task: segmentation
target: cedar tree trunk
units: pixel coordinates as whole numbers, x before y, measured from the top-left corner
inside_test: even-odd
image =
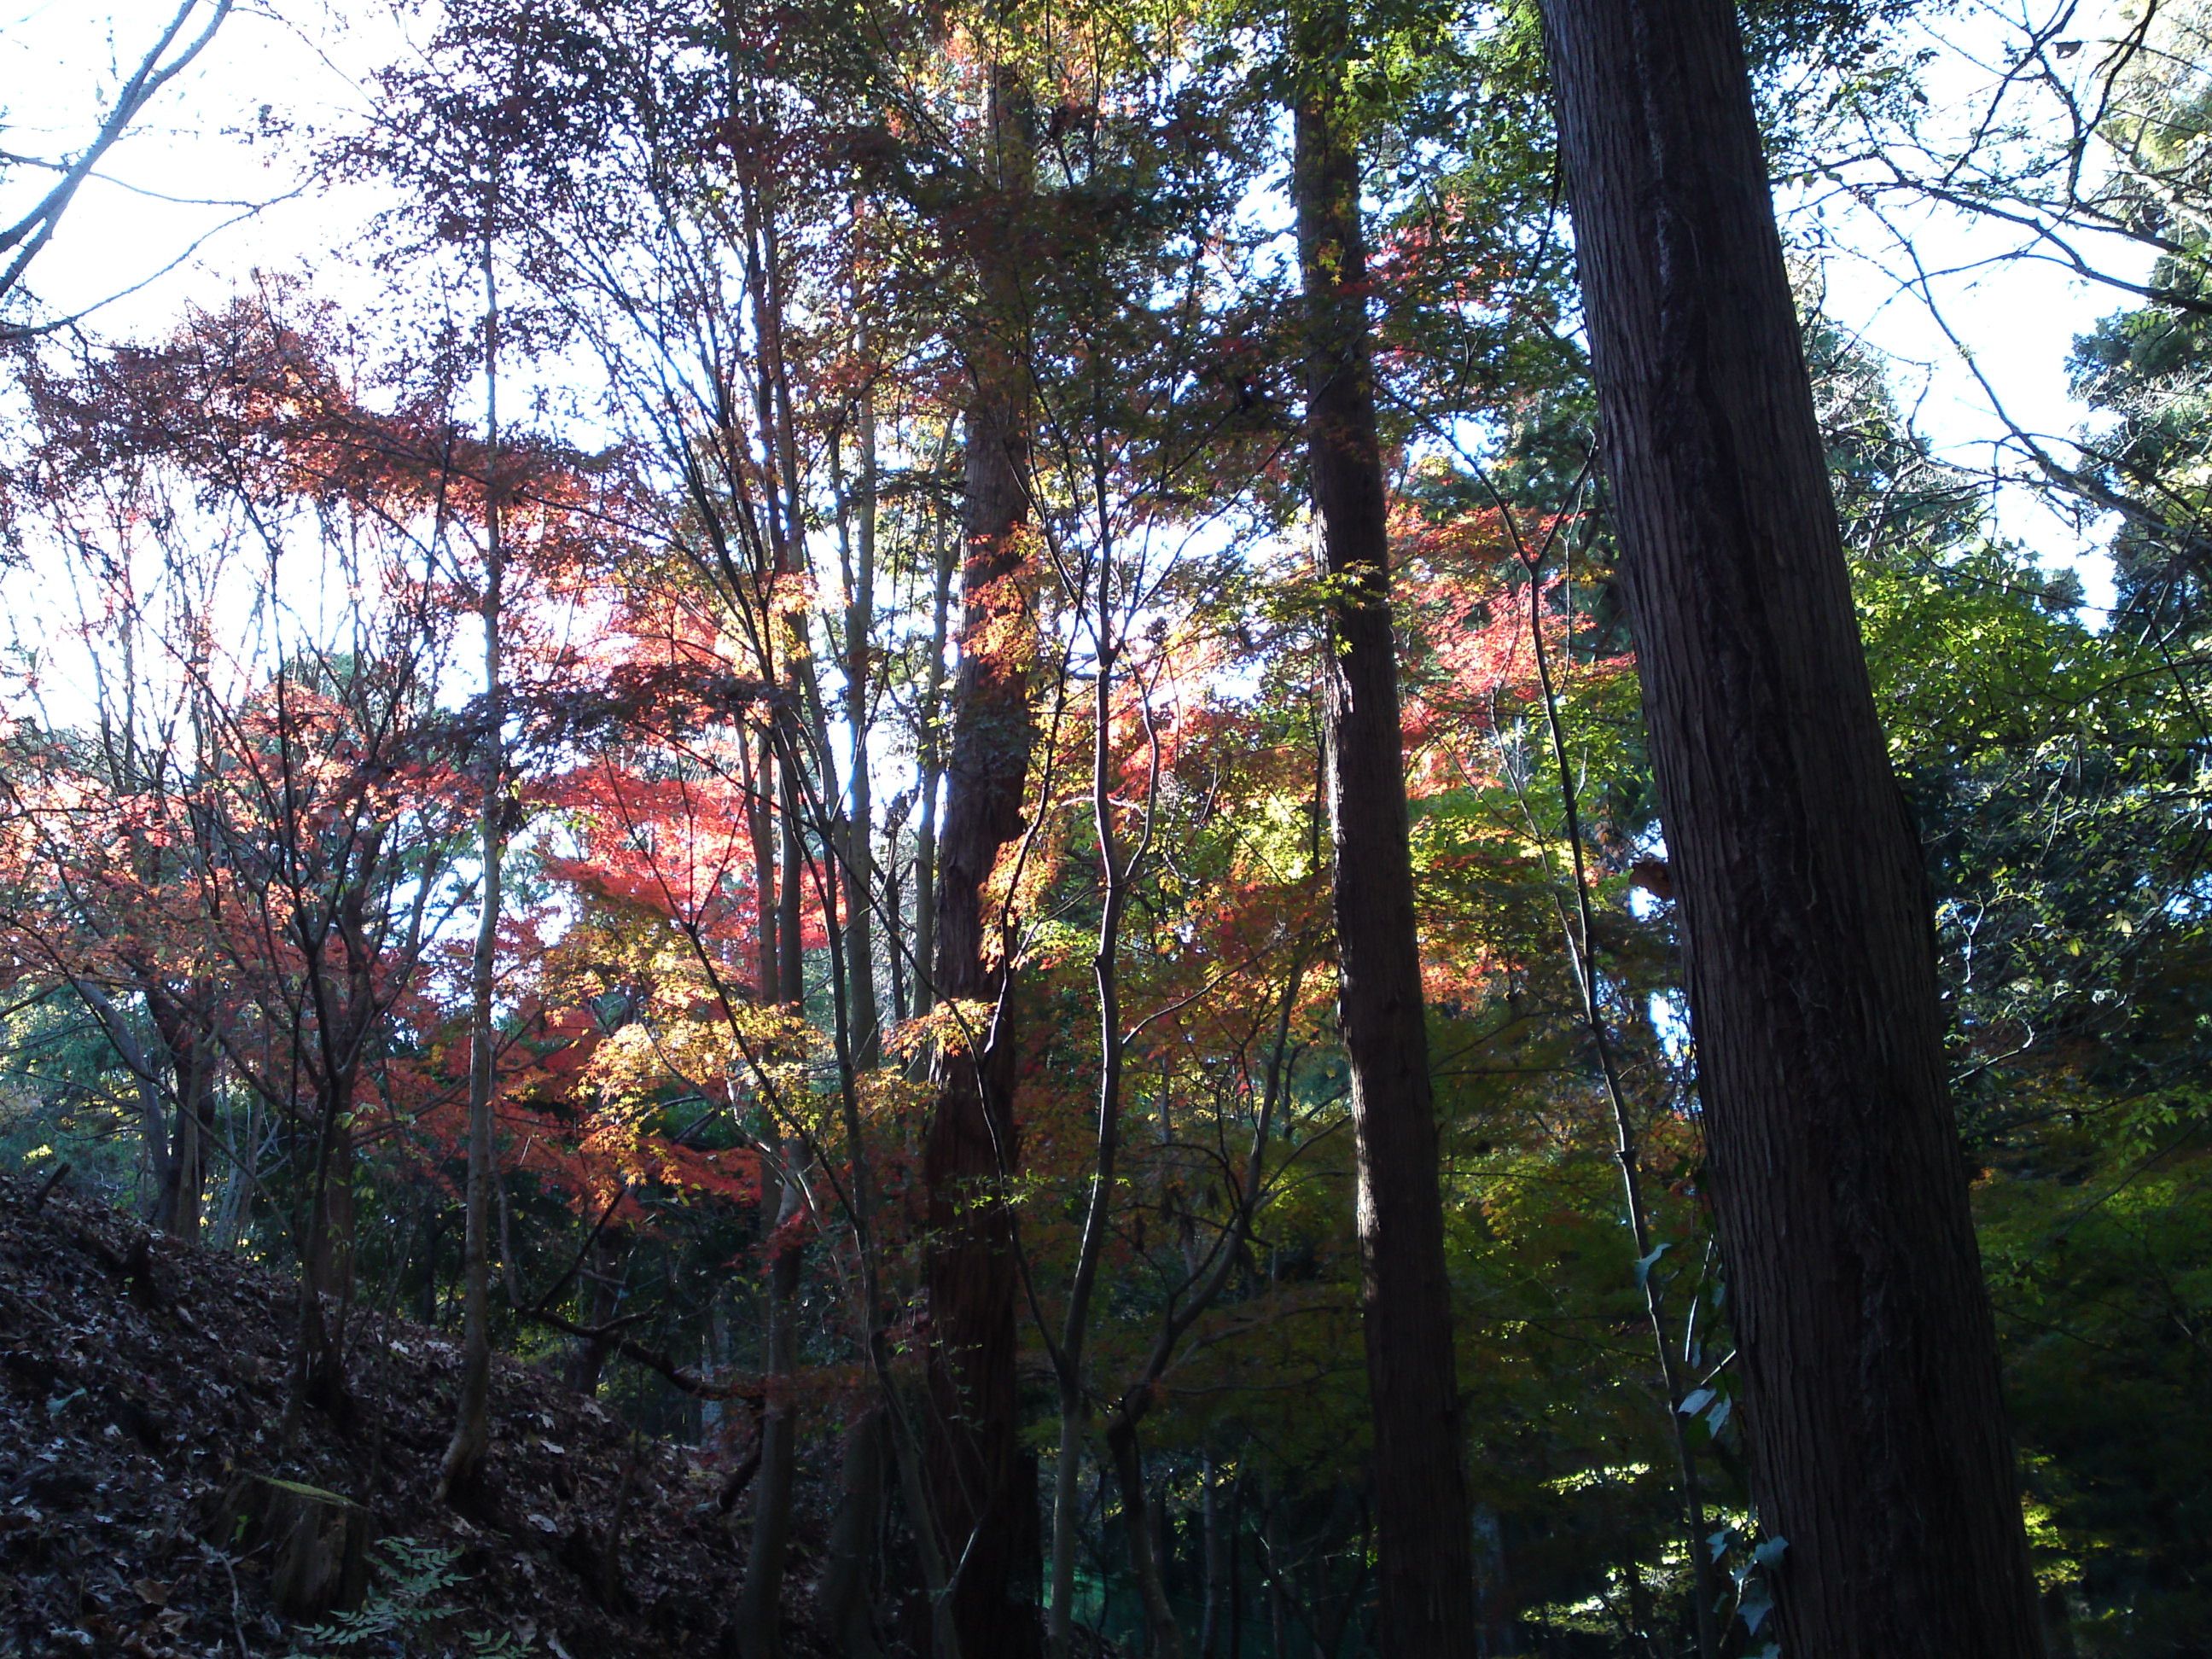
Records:
[[[1471,1652],[1475,1626],[1469,1528],[1423,995],[1414,913],[1394,639],[1389,602],[1385,480],[1375,415],[1357,164],[1336,80],[1347,29],[1342,4],[1323,0],[1300,17],[1298,51],[1307,72],[1297,101],[1294,190],[1309,327],[1309,465],[1327,573],[1337,581],[1323,669],[1327,790],[1334,847],[1341,1023],[1352,1075],[1365,1343],[1375,1433],[1375,1494],[1380,1531],[1381,1646],[1394,1659],[1434,1659]]]
[[[1875,716],[1735,22],[1729,0],[1544,0],[1570,198],[1650,742],[1686,945],[1714,1200],[1740,1350],[1756,1495],[1764,1527],[1788,1541],[1774,1580],[1783,1650],[1802,1659],[2027,1659],[2042,1654],[1989,1313],[1946,1085],[1933,931],[1920,848]]]
[[[939,1431],[932,1442],[931,1489],[947,1561],[965,1561],[951,1592],[962,1659],[1033,1651],[1014,1640],[1016,1624],[1035,1625],[1033,1608],[1012,1617],[1017,1504],[1036,1504],[1035,1493],[1018,1489],[1016,1240],[1000,1188],[1017,1161],[1012,1101],[1015,1038],[1003,1017],[966,1047],[941,1054],[924,1158],[931,1242],[927,1272],[933,1341],[929,1353],[932,1404]],[[938,1000],[994,1006],[1000,1000],[1006,965],[986,966],[984,886],[1003,848],[1018,839],[1033,732],[1025,665],[1006,649],[1006,612],[1021,611],[1017,536],[1026,507],[1013,449],[1019,434],[1011,410],[979,398],[968,422],[964,651],[954,696],[952,747],[939,858],[933,990]]]
[[[949,1594],[961,1659],[1034,1655],[1041,1641],[1032,1588],[1022,1587],[1022,1540],[1035,1539],[1036,1496],[1018,1442],[1016,1239],[1002,1189],[1018,1159],[1012,1101],[1016,1039],[1003,1016],[940,1051],[923,1160],[930,1241],[926,1271],[931,1325],[929,1487],[945,1560],[960,1565]],[[1000,1006],[1006,969],[1001,952],[987,963],[986,935],[1000,926],[983,890],[1002,851],[1022,835],[1024,788],[1036,733],[1030,701],[1031,620],[1021,534],[1028,519],[1026,406],[1021,367],[994,330],[1011,319],[1011,210],[983,217],[1006,222],[1006,234],[978,234],[978,260],[998,313],[981,324],[969,352],[975,383],[966,419],[962,563],[963,621],[936,891],[934,1000]],[[1002,208],[1027,189],[1018,76],[994,66],[994,131],[1014,159],[1000,158]]]

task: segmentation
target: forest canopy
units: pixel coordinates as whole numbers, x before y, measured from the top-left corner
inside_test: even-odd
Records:
[[[719,1652],[988,1658],[1814,1657],[1737,1350],[1747,1245],[1717,1209],[1680,887],[1705,868],[1667,830],[1625,429],[1594,372],[1590,222],[1563,171],[1559,17],[1580,4],[1042,0],[463,0],[312,22],[356,101],[337,116],[267,102],[243,131],[285,198],[362,211],[328,246],[252,242],[251,269],[117,297],[69,239],[130,236],[94,191],[264,19],[193,0],[108,20],[109,76],[45,150],[14,114],[0,161],[0,1166],[292,1279],[285,1414],[377,1437],[376,1352],[404,1319],[451,1340],[440,1498],[494,1537],[529,1526],[501,1504],[494,1358],[521,1360],[714,1477],[713,1546],[738,1565]],[[1874,711],[1918,849],[1940,1002],[1944,1173],[1971,1211],[2008,1420],[1957,1426],[2009,1441],[2043,1650],[2084,1658],[2212,1653],[2212,8],[1755,0],[1735,17]],[[1972,306],[2057,270],[2083,320],[2009,339],[2069,388],[2065,428],[2008,404]],[[1996,426],[1954,443],[1932,376],[1864,324],[1866,283],[1926,329]],[[1406,1564],[1441,1515],[1451,1601],[1417,1635]],[[291,221],[240,201],[230,238]]]

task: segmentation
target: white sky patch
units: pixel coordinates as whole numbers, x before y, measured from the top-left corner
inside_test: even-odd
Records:
[[[71,312],[133,288],[95,313],[90,323],[104,337],[163,334],[186,305],[219,306],[259,270],[303,272],[312,292],[350,309],[372,307],[388,290],[367,264],[362,234],[390,194],[368,185],[306,189],[302,147],[269,139],[262,118],[322,132],[363,120],[373,105],[368,79],[382,64],[405,58],[437,21],[434,7],[403,19],[388,5],[338,6],[329,0],[270,0],[236,12],[204,54],[170,86],[88,185],[28,281],[46,314]],[[1897,366],[1899,397],[1947,458],[1985,471],[2006,433],[1990,394],[2022,426],[2063,438],[2086,417],[2065,384],[2072,338],[2130,300],[2046,263],[2002,258],[2021,239],[2007,227],[1940,210],[1915,210],[1887,226],[1844,208],[1830,210],[1826,309]],[[176,0],[120,0],[88,16],[81,3],[18,0],[12,15],[0,12],[0,85],[9,88],[1,145],[17,153],[65,154],[93,130],[108,93],[174,14]],[[1967,117],[1990,80],[2007,24],[1993,6],[1939,15],[1923,27],[1939,57],[1928,73],[1935,98]],[[2081,572],[2094,606],[2108,603],[2112,589],[2099,528],[2083,536],[2023,489],[1996,491],[1996,527],[2046,562]],[[1909,234],[1955,342],[1909,287],[1894,230]],[[2067,27],[2094,41],[2112,31],[2117,7],[2080,8]],[[6,181],[9,201],[27,201],[49,175],[19,167]],[[2115,248],[2116,269],[2140,276],[2143,255]],[[1989,386],[1978,383],[1961,355],[1970,354]],[[241,221],[246,205],[274,203]]]
[[[1828,180],[1780,198],[1785,234],[1805,235],[1810,200],[1823,202],[1825,313],[1891,360],[1898,398],[1942,457],[1978,474],[2025,470],[2011,428],[2034,434],[2063,458],[2091,412],[2071,395],[2067,368],[2075,339],[2108,315],[2141,304],[2135,295],[2067,270],[2023,228],[1934,203],[1907,206],[1884,198],[1878,211],[1856,206]],[[1934,53],[1924,76],[1933,124],[1963,144],[1995,112],[2032,116],[2047,94],[2016,83],[1997,100],[2008,52],[2034,27],[2058,19],[2057,33],[2084,45],[2062,59],[2086,81],[2101,58],[2103,43],[2122,27],[2121,6],[2101,0],[1992,0],[1935,13],[1908,33],[1907,43]],[[2004,484],[1990,497],[1996,534],[2017,542],[2048,568],[2070,568],[2082,579],[2092,623],[2100,623],[2113,596],[2106,520],[2079,528],[2033,489]],[[2126,238],[2083,232],[2069,239],[2095,266],[2124,281],[2142,282],[2152,264],[2148,250]],[[2106,159],[2092,155],[2084,179],[2094,185]]]
[[[87,182],[26,280],[40,318],[74,314],[97,305],[88,324],[106,337],[163,333],[186,304],[220,305],[257,267],[289,270],[313,265],[323,292],[356,261],[338,255],[389,197],[366,185],[306,191],[302,149],[269,137],[263,120],[319,132],[360,121],[372,107],[365,77],[407,52],[409,34],[389,12],[368,4],[343,15],[322,0],[275,0],[259,8],[240,3],[200,57],[165,88]],[[94,11],[78,0],[49,0],[9,14],[0,13],[1,147],[14,154],[52,156],[79,151],[108,108],[113,91],[176,14],[177,0],[120,0]],[[52,173],[21,166],[9,170],[0,198],[12,219],[51,185]]]

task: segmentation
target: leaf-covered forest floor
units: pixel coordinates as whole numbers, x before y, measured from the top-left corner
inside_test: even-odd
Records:
[[[39,1205],[33,1183],[0,1176],[0,1656],[126,1654],[146,1659],[499,1653],[645,1659],[720,1654],[742,1572],[744,1503],[722,1513],[726,1460],[641,1436],[542,1370],[501,1357],[494,1363],[493,1524],[476,1524],[434,1501],[459,1367],[459,1346],[415,1324],[356,1313],[350,1338],[352,1410],[344,1422],[321,1410],[304,1413],[290,1456],[280,1449],[297,1294],[290,1279],[244,1259],[149,1236],[131,1218],[57,1190]],[[272,1609],[266,1552],[234,1554],[210,1536],[225,1489],[240,1472],[275,1476],[337,1492],[368,1507],[380,1539],[410,1540],[417,1571],[379,1570],[368,1608],[380,1630],[336,1644],[287,1624]],[[803,1505],[789,1581],[803,1602],[818,1524]],[[796,1606],[786,1645],[802,1656],[817,1649]]]

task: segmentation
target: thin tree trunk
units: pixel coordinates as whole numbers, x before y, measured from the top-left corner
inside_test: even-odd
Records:
[[[601,1329],[612,1322],[619,1312],[630,1240],[624,1228],[604,1225],[591,1245],[592,1263],[581,1272],[585,1287],[583,1322],[588,1328]],[[575,1338],[567,1378],[569,1388],[586,1397],[596,1396],[612,1346],[605,1339]]]
[[[903,821],[902,803],[895,801],[890,821],[885,828],[890,854],[884,869],[881,899],[886,929],[886,961],[890,981],[891,1017],[894,1025],[902,1024],[915,1012],[910,1005],[906,954],[910,947],[906,927],[905,896],[897,848]]]
[[[778,974],[781,1000],[803,1013],[805,996],[802,902],[805,886],[806,857],[801,830],[799,781],[793,773],[799,748],[794,716],[782,715],[790,723],[777,762],[782,870],[777,921]]]
[[[214,1048],[194,1012],[207,988],[195,985],[191,1001],[181,1001],[158,987],[149,987],[147,995],[148,1010],[169,1064],[175,1107],[170,1155],[155,1216],[155,1226],[173,1237],[191,1241],[198,1236],[206,1173],[206,1149],[212,1138],[212,1091]]]
[[[216,1141],[215,1082],[218,1060],[215,1044],[197,1029],[190,1036],[187,1064],[179,1069],[176,1151],[170,1178],[173,1194],[167,1231],[181,1239],[196,1243],[202,1231],[210,1150]]]
[[[1628,605],[1686,952],[1716,1217],[1726,1261],[1761,1524],[1788,1544],[1773,1580],[1783,1649],[1808,1659],[2027,1659],[2042,1652],[1987,1304],[1946,1089],[1929,904],[1917,834],[1890,769],[1864,664],[1733,9],[1722,0],[1547,0],[1544,5]]]
[[[1247,1461],[1240,1457],[1237,1462],[1237,1476],[1232,1486],[1228,1533],[1228,1659],[1244,1659],[1243,1628],[1244,1600],[1242,1566],[1244,1547],[1243,1533],[1244,1487],[1247,1475]]]
[[[1270,1624],[1270,1651],[1274,1659],[1287,1659],[1287,1610],[1279,1577],[1271,1568],[1278,1555],[1277,1540],[1279,1535],[1276,1516],[1271,1507],[1264,1521],[1261,1544],[1264,1564],[1271,1567],[1266,1575]]]
[[[161,1225],[164,1197],[171,1187],[172,1127],[161,1084],[153,1060],[107,992],[91,980],[72,975],[69,982],[85,1007],[93,1014],[134,1079],[150,1195],[146,1206],[149,1218]]]
[[[918,1013],[927,1013],[936,1004],[933,985],[939,802],[944,777],[943,672],[957,546],[952,537],[939,531],[933,571],[932,644],[925,673],[920,764],[921,801],[915,866],[915,1007]]]
[[[1294,190],[1309,324],[1309,436],[1311,483],[1328,574],[1340,582],[1323,665],[1327,788],[1334,844],[1341,1023],[1351,1072],[1366,1355],[1374,1424],[1382,1650],[1395,1659],[1434,1659],[1471,1652],[1474,1624],[1471,1553],[1433,1109],[1413,890],[1394,639],[1389,601],[1385,482],[1375,416],[1358,168],[1339,79],[1349,27],[1340,0],[1314,0],[1298,30],[1305,77],[1297,106]]]
[[[454,1430],[441,1468],[440,1501],[468,1505],[479,1504],[490,1438],[489,1401],[490,1364],[489,1265],[494,1147],[495,1045],[494,998],[505,842],[503,656],[502,650],[503,549],[495,480],[499,455],[496,367],[498,307],[488,226],[481,259],[486,300],[487,433],[484,487],[486,543],[480,604],[486,703],[478,763],[482,771],[478,832],[482,865],[478,925],[472,960],[467,1173],[465,1199],[463,1359]]]
[[[1210,1444],[1202,1449],[1200,1467],[1203,1587],[1201,1619],[1197,1646],[1201,1659],[1211,1659],[1218,1626],[1221,1589],[1221,1565],[1217,1468]]]
[[[732,1361],[732,1356],[726,1299],[719,1293],[713,1293],[708,1304],[708,1328],[702,1353],[701,1375],[719,1383],[727,1378]],[[714,1447],[719,1442],[731,1415],[729,1401],[720,1398],[702,1398],[698,1404],[700,1426],[699,1442],[702,1449]]]
[[[863,393],[860,410],[860,478],[846,621],[845,715],[851,742],[847,842],[842,860],[845,915],[844,939],[854,1065],[861,1071],[872,1071],[882,1064],[882,1031],[875,985],[872,913],[876,887],[873,852],[872,787],[867,745],[877,545],[878,454],[872,392]]]
[[[307,1252],[308,1280],[317,1294],[344,1302],[350,1302],[357,1219],[353,1184],[355,1161],[350,1119],[352,1088],[349,1077],[325,1093],[320,1115],[328,1121],[324,1137],[323,1172],[319,1182],[323,1190],[313,1214]]]
[[[1615,1061],[1605,1016],[1578,797],[1559,710],[1559,690],[1545,635],[1540,556],[1522,548],[1515,541],[1528,575],[1530,635],[1571,856],[1573,907],[1555,899],[1588,1029],[1601,1069],[1613,1126],[1613,1152],[1631,1233],[1635,1272],[1655,1346],[1670,1437],[1675,1453],[1687,1548],[1692,1568],[1692,1608],[1698,1659],[1720,1659],[1718,1576],[1707,1536],[1701,1481],[1688,1421],[1680,1408],[1686,1394],[1663,1301],[1659,1256],[1663,1246],[1655,1247],[1644,1192],[1638,1130]]]
[[[1122,1395],[1108,1420],[1106,1442],[1127,1504],[1138,1512],[1131,1534],[1133,1571],[1139,1578],[1154,1647],[1161,1654],[1180,1656],[1181,1637],[1160,1580],[1157,1554],[1143,1559],[1153,1548],[1141,1516],[1146,1505],[1137,1436],[1139,1425],[1159,1395],[1159,1385],[1183,1338],[1224,1288],[1243,1255],[1265,1189],[1266,1155],[1276,1110],[1285,1097],[1291,1080],[1286,1062],[1291,1020],[1307,969],[1300,958],[1285,984],[1261,1097],[1230,1230],[1217,1245],[1203,1277],[1189,1281],[1174,1298],[1155,1335],[1145,1367]],[[1073,1465],[1063,1420],[1063,1470]],[[1056,1628],[1054,1641],[1064,1649],[1067,1633]],[[1054,1612],[1065,1606],[1055,1583]]]
[[[1151,1505],[1143,1481],[1141,1455],[1134,1417],[1126,1411],[1116,1413],[1107,1428],[1106,1439],[1122,1498],[1123,1522],[1131,1569],[1144,1610],[1151,1650],[1155,1659],[1182,1659],[1181,1632],[1163,1583],[1151,1517]]]
[[[1103,1258],[1116,1182],[1125,1050],[1121,1005],[1120,939],[1131,877],[1148,853],[1155,775],[1148,779],[1143,830],[1127,851],[1116,824],[1114,696],[1121,642],[1114,632],[1114,550],[1109,537],[1098,550],[1092,629],[1097,645],[1092,714],[1091,813],[1097,842],[1102,898],[1092,965],[1099,1036],[1092,1168],[1083,1228],[1054,1361],[1058,1382],[1060,1422],[1052,1519],[1048,1638],[1054,1659],[1066,1659],[1072,1634],[1074,1571],[1080,1518],[1077,1480],[1089,1413],[1083,1378],[1091,1304]]]
[[[240,1131],[235,1109],[232,1115],[229,1142],[230,1168],[226,1176],[214,1224],[209,1231],[209,1246],[224,1252],[235,1251],[258,1161],[260,1126],[258,1096],[250,1090],[245,1091],[245,1127]]]
[[[891,1439],[894,1463],[900,1480],[901,1495],[910,1518],[931,1611],[930,1632],[934,1659],[964,1659],[952,1595],[951,1567],[944,1554],[945,1529],[936,1518],[923,1458],[915,1436],[903,1432],[895,1422]],[[879,1381],[885,1374],[880,1363],[876,1367]]]
[[[779,893],[775,858],[773,796],[775,772],[772,740],[763,734],[756,744],[742,747],[746,818],[753,860],[757,906],[757,968],[759,1000],[770,1006],[781,1000],[778,934]]]
[[[354,1164],[350,1123],[354,1076],[349,1067],[334,1063],[337,1055],[353,1045],[332,1030],[341,1019],[315,975],[318,956],[308,955],[310,981],[316,984],[316,1022],[324,1067],[318,1079],[313,1162],[309,1178],[306,1219],[301,1233],[302,1273],[293,1356],[292,1378],[279,1438],[286,1455],[295,1444],[304,1409],[312,1404],[341,1420],[350,1409],[343,1349],[345,1318],[351,1302],[356,1232],[352,1181]],[[339,1302],[339,1324],[335,1332],[326,1316],[325,1298]]]

